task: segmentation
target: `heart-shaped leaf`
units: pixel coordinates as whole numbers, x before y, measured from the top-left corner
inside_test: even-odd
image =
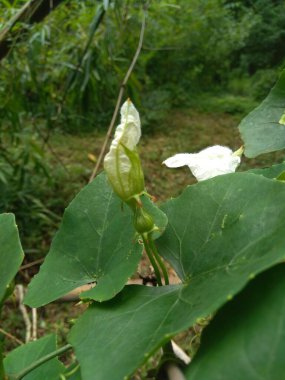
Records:
[[[278,81],[264,101],[259,106],[243,119],[239,126],[240,133],[245,143],[245,155],[248,157],[255,157],[261,154],[280,150],[285,148],[285,71],[284,69]]]
[[[126,287],[122,293],[109,302],[100,305],[95,302],[73,327],[70,337],[70,342],[74,347],[81,366],[82,378],[87,380],[95,371],[97,380],[109,379],[118,380],[130,375],[140,365],[160,346],[172,336],[194,324],[198,319],[214,312],[238,292],[258,273],[281,261],[285,256],[285,184],[262,176],[246,173],[238,173],[222,176],[188,187],[179,198],[168,201],[162,208],[168,218],[169,223],[164,233],[157,241],[160,253],[172,264],[183,281],[183,285],[152,288],[137,286]]]
[[[90,184],[81,191],[66,209],[61,226],[52,243],[50,251],[38,275],[34,278],[29,287],[25,302],[32,307],[38,307],[54,300],[79,286],[89,283],[98,283],[95,287],[81,294],[82,299],[91,299],[102,301],[112,298],[123,288],[128,279],[135,271],[140,259],[143,247],[138,243],[136,234],[133,225],[133,213],[114,193],[109,185],[105,175],[101,174]],[[142,202],[154,219],[155,223],[159,228],[159,232],[156,237],[160,236],[163,232],[167,223],[167,217],[145,196]]]
[[[279,380],[284,377],[285,365],[284,357],[285,347],[285,266],[281,264],[261,274],[253,281],[234,300],[223,307],[218,313],[202,335],[202,343],[197,355],[186,371],[187,380],[199,380],[203,379],[212,380],[254,380],[258,379],[269,380]]]
[[[32,307],[38,307],[52,301],[74,289],[84,284],[96,282],[96,287],[85,293],[84,297],[92,298],[101,301],[114,297],[124,286],[129,276],[135,271],[142,253],[142,246],[138,244],[133,226],[131,210],[127,206],[123,206],[121,201],[113,192],[108,183],[105,175],[101,174],[78,194],[65,211],[61,226],[52,243],[50,251],[42,267],[29,286],[25,302]]]

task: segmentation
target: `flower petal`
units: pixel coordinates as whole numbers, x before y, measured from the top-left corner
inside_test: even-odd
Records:
[[[167,166],[173,168],[182,166],[187,165],[190,169],[199,182],[201,181],[212,178],[219,175],[236,172],[235,171],[241,160],[239,155],[233,152],[230,148],[222,146],[217,145],[215,146],[209,147],[195,154],[190,154],[184,153],[175,155],[164,161]]]
[[[183,153],[179,154],[177,154],[169,158],[162,162],[168,167],[173,168],[181,167],[186,165],[189,166],[193,161],[195,154]]]

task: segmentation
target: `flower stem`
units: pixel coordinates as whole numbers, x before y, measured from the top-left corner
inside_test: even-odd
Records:
[[[169,280],[167,270],[161,258],[160,257],[158,252],[154,241],[153,240],[152,236],[149,233],[148,238],[148,239],[150,246],[150,247],[153,253],[155,258],[159,265],[162,271],[164,277],[165,285],[169,285]]]
[[[13,376],[11,376],[11,380],[19,380],[24,379],[22,378],[33,370],[49,360],[55,357],[60,355],[65,352],[71,349],[73,347],[69,344],[66,344],[66,345],[44,356],[37,360],[17,374]]]
[[[154,270],[157,280],[158,285],[161,286],[162,286],[161,275],[154,257],[153,256],[152,251],[150,248],[147,234],[142,234],[142,239],[144,244],[145,250],[150,261],[152,266],[153,266]]]

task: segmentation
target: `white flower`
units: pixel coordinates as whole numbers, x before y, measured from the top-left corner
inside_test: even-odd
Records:
[[[111,144],[110,150],[104,160],[104,168],[106,172],[113,189],[123,200],[127,200],[133,196],[140,193],[144,190],[144,179],[140,161],[136,148],[137,145],[141,136],[141,126],[138,112],[130,100],[127,100],[121,108],[121,117],[120,124],[117,126],[114,138]]]
[[[236,168],[240,163],[241,159],[240,157],[243,151],[243,148],[241,148],[237,151],[233,153],[231,149],[223,146],[215,145],[216,146],[209,147],[203,150],[198,153],[192,154],[184,153],[175,155],[169,158],[163,162],[167,167],[174,168],[185,166],[185,165],[189,167],[193,174],[197,179],[199,181],[207,180],[216,176],[235,172]]]

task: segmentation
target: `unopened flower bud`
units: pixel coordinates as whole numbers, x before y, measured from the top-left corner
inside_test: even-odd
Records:
[[[141,128],[139,114],[138,112],[130,100],[127,100],[123,105],[121,109],[121,119],[120,123],[116,129],[115,136],[113,140],[109,151],[104,160],[104,167],[110,183],[113,189],[122,200],[127,201],[134,196],[144,191],[144,177],[139,156],[136,147],[139,141],[141,134]]]
[[[137,232],[141,234],[147,233],[152,231],[154,227],[154,222],[152,218],[143,208],[139,207],[136,210],[135,214],[134,225]]]

